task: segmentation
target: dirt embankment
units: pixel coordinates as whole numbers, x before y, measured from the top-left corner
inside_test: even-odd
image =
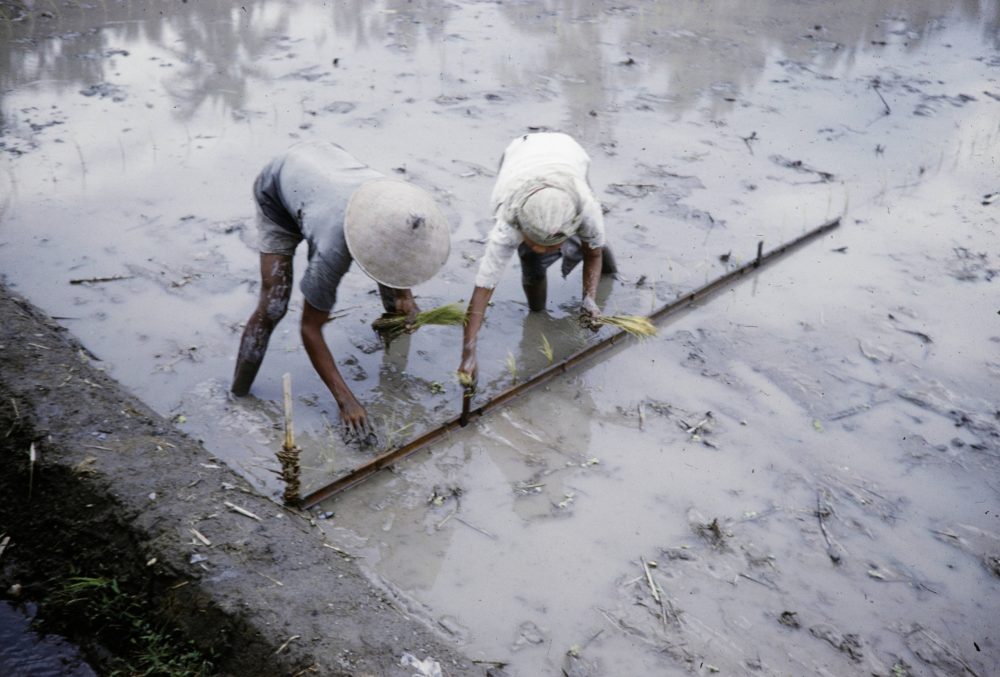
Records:
[[[289,511],[250,491],[239,477],[115,383],[66,331],[0,284],[0,501],[0,540],[10,538],[0,563],[0,589],[39,603],[46,623],[78,641],[98,665],[131,660],[107,633],[107,618],[83,618],[81,583],[108,582],[101,600],[128,608],[137,625],[171,635],[209,659],[212,673],[248,675],[380,675],[411,674],[399,665],[403,652],[434,657],[450,675],[482,674],[427,627],[406,616],[390,598],[367,579],[346,552],[324,545],[324,532],[304,515]]]

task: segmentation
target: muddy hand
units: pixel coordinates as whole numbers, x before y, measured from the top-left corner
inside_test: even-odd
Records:
[[[351,434],[352,433],[363,439],[373,432],[368,420],[367,414],[364,408],[352,396],[351,400],[341,405],[340,409],[341,419],[344,425],[346,433]]]
[[[406,298],[398,298],[396,301],[396,311],[406,316],[406,324],[404,330],[406,333],[410,334],[416,331],[417,327],[414,326],[415,319],[420,310],[414,298],[411,296]]]
[[[478,375],[477,361],[475,353],[463,357],[463,359],[458,371],[458,380],[465,390],[470,390],[474,391],[476,387]]]
[[[580,316],[580,322],[582,326],[590,329],[595,332],[600,329],[600,325],[597,321],[601,316],[601,311],[592,297],[586,296],[581,303]]]

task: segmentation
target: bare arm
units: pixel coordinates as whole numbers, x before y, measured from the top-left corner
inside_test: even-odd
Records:
[[[601,313],[596,302],[596,293],[601,274],[603,259],[603,247],[592,248],[585,242],[582,246],[583,255],[582,292],[582,302],[581,307],[582,313],[588,315],[594,319],[599,318]]]
[[[369,429],[367,414],[346,384],[337,368],[333,357],[322,335],[322,328],[330,313],[317,310],[306,301],[303,310],[301,326],[301,336],[306,351],[315,370],[326,385],[340,408],[341,419],[348,428],[362,434],[366,433]]]
[[[474,381],[477,377],[477,360],[476,356],[477,338],[484,319],[484,314],[493,293],[493,289],[476,286],[469,303],[463,337],[462,359],[459,372],[468,376]]]

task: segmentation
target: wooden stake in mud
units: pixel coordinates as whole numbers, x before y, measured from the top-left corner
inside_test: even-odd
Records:
[[[300,479],[299,448],[294,444],[291,378],[290,372],[283,375],[284,411],[284,426],[285,436],[281,451],[276,454],[281,464],[281,476],[285,483],[285,490],[283,496],[284,502],[289,505],[298,505],[300,501]]]
[[[463,388],[462,408],[459,420],[460,427],[465,427],[468,423],[472,400],[475,393],[475,385],[468,385]]]

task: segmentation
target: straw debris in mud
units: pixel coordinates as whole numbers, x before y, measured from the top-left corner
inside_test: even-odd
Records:
[[[426,325],[454,326],[466,324],[466,314],[461,303],[451,303],[418,313],[409,325],[415,330]],[[406,315],[402,314],[385,315],[377,319],[372,324],[372,328],[384,336],[387,340],[391,340],[401,335],[407,328],[408,324]]]

